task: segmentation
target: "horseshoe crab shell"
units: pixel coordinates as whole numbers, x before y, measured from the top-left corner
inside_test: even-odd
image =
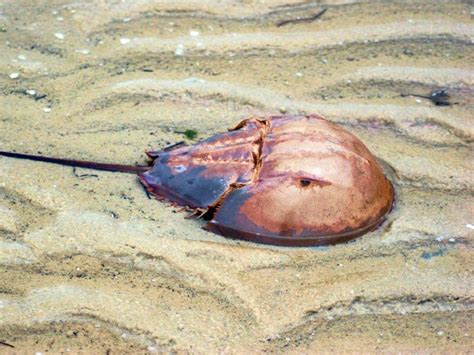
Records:
[[[180,147],[167,151],[148,153],[155,160],[152,169],[139,175],[140,180],[152,195],[204,213],[211,218],[205,229],[229,237],[267,244],[291,246],[315,246],[333,244],[353,239],[377,227],[391,208],[394,196],[393,187],[375,158],[360,140],[336,124],[332,123],[317,115],[303,116],[276,116],[265,118],[252,118],[245,120],[228,132],[217,135],[191,146]]]

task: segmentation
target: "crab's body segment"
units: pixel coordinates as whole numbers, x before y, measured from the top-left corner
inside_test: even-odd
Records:
[[[316,115],[304,116],[289,116],[247,119],[228,132],[217,135],[194,145],[157,153],[152,169],[139,175],[140,180],[154,196],[192,209],[212,212],[212,218],[206,226],[208,230],[231,237],[269,244],[293,246],[311,246],[333,244],[352,239],[373,229],[381,223],[392,205],[394,192],[391,184],[384,175],[382,169],[374,157],[359,139],[340,127]]]

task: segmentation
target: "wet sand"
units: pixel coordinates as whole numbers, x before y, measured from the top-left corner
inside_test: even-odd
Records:
[[[0,353],[67,352],[123,353],[146,352],[283,352],[304,353],[342,351],[470,352],[473,347],[473,253],[474,223],[472,142],[474,137],[473,113],[474,59],[472,8],[465,2],[399,3],[331,1],[325,14],[317,21],[275,26],[281,20],[312,15],[323,8],[315,3],[272,1],[219,2],[85,1],[72,2],[56,1],[3,1],[0,5],[0,150],[127,164],[144,163],[144,149],[158,149],[182,140],[192,143],[229,128],[247,116],[284,113],[320,113],[357,135],[379,159],[392,167],[398,203],[382,227],[356,241],[331,247],[294,249],[271,247],[230,240],[203,231],[201,220],[185,219],[186,212],[147,198],[134,175],[91,171],[0,157],[0,340],[15,347],[0,344]],[[427,99],[399,94],[425,94],[446,87],[455,106],[436,106]],[[182,134],[188,129],[197,130],[198,138],[190,140]]]

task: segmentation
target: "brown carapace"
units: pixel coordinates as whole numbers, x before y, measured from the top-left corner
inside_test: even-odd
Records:
[[[395,191],[377,161],[361,141],[339,126],[316,115],[303,116],[278,116],[246,119],[228,132],[216,135],[191,146],[180,146],[155,152],[146,152],[154,160],[151,167],[131,167],[24,155],[16,153],[0,152],[0,155],[19,157],[69,165],[116,171],[139,172],[139,180],[153,196],[187,208],[207,217],[209,221],[204,228],[224,236],[261,243],[288,246],[317,246],[334,244],[350,240],[372,230],[381,224],[392,205]]]

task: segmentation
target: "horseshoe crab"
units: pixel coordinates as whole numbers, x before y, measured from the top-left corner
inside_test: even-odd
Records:
[[[224,236],[260,243],[289,246],[316,246],[334,244],[351,240],[379,226],[391,208],[394,197],[393,187],[374,157],[360,140],[339,126],[317,115],[302,116],[275,116],[264,118],[251,118],[244,120],[227,132],[216,135],[191,146],[180,145],[159,151],[148,151],[148,155],[153,161],[152,166],[128,166],[43,157],[0,151],[0,155],[112,171],[135,172],[149,193],[157,198],[195,211],[208,219],[205,229]]]

